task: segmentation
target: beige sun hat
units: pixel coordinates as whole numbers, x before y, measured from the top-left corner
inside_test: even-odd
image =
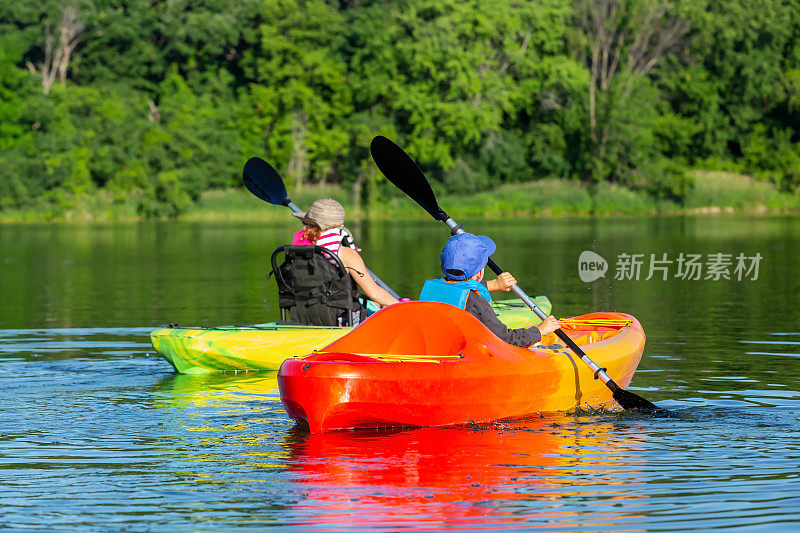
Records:
[[[299,218],[306,224],[312,223],[318,225],[322,231],[342,226],[345,220],[345,211],[342,205],[334,199],[328,198],[315,200],[305,213],[293,213],[294,216]]]

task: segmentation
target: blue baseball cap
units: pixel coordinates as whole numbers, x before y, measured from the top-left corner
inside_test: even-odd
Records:
[[[485,236],[468,233],[462,233],[451,237],[444,246],[441,255],[441,268],[446,278],[459,281],[465,280],[473,276],[486,266],[489,256],[496,251],[496,246],[493,240]]]

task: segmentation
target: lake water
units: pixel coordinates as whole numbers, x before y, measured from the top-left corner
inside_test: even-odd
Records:
[[[633,413],[555,414],[520,422],[479,427],[344,432],[309,436],[288,420],[280,405],[274,373],[177,376],[149,345],[148,331],[166,324],[214,325],[262,322],[278,318],[274,281],[264,279],[269,253],[296,228],[295,223],[154,223],[107,225],[0,225],[0,529],[213,531],[281,526],[298,530],[425,530],[535,527],[544,531],[800,530],[800,221],[794,216],[733,216],[494,221],[463,221],[468,230],[493,236],[499,245],[494,260],[514,274],[529,294],[548,294],[559,318],[597,310],[620,310],[637,316],[648,334],[645,353],[630,390],[672,411],[672,416],[655,418]],[[424,220],[353,225],[368,265],[403,296],[416,297],[423,280],[438,273],[438,253],[448,234],[444,225]],[[587,283],[579,278],[578,256],[590,250],[607,260],[606,276]],[[641,260],[639,280],[628,266]]]

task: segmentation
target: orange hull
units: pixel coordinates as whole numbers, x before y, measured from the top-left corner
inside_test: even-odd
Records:
[[[566,350],[518,348],[503,342],[471,315],[453,306],[429,302],[412,302],[391,306],[377,313],[349,334],[304,359],[284,361],[277,376],[284,407],[292,418],[306,421],[312,433],[341,429],[407,426],[440,426],[520,417],[542,412],[569,410],[581,404],[596,407],[613,404],[611,393],[583,362]],[[575,324],[562,329],[623,388],[628,386],[642,355],[645,339],[643,328],[634,317],[620,313],[595,313],[575,318]],[[546,345],[559,341],[555,336],[547,336],[542,343]]]

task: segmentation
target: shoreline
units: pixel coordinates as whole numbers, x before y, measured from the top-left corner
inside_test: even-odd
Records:
[[[657,217],[746,215],[771,216],[800,214],[800,208],[771,208],[761,205],[754,208],[742,209],[726,206],[711,206],[670,210],[612,211],[604,211],[599,213],[571,211],[548,212],[545,210],[537,212],[523,211],[471,213],[463,214],[456,209],[448,210],[455,218],[484,219],[498,219],[510,217],[529,219],[545,219],[572,218],[576,219],[651,216]],[[85,213],[55,217],[30,213],[25,216],[5,216],[0,212],[0,225],[53,224],[97,224],[131,224],[153,222],[265,222],[288,220],[287,214],[281,212],[273,214],[258,213],[221,212],[191,213],[170,218],[136,217],[118,217],[114,218],[98,217]],[[419,214],[385,211],[381,214],[368,212],[367,210],[348,212],[348,220],[356,221],[375,220],[427,220],[431,217],[421,209]]]
[[[455,218],[596,218],[630,216],[650,216],[750,214],[763,215],[800,213],[800,194],[779,191],[774,185],[744,175],[715,171],[693,171],[693,186],[681,203],[652,197],[645,192],[607,183],[591,185],[571,180],[545,179],[523,183],[505,184],[488,191],[477,192],[468,196],[444,193],[437,200]],[[271,205],[253,196],[242,187],[204,191],[196,202],[175,217],[148,217],[138,214],[135,193],[120,201],[105,191],[99,191],[61,206],[43,203],[24,209],[9,209],[0,213],[0,224],[51,223],[129,223],[161,220],[188,221],[269,221],[286,219],[285,208]],[[430,218],[414,201],[402,196],[384,199],[365,206],[359,205],[352,196],[352,192],[341,186],[307,186],[293,195],[293,201],[302,208],[318,198],[331,197],[343,203],[349,220],[424,219]]]

